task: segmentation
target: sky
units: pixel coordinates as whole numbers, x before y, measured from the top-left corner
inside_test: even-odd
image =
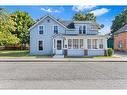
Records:
[[[100,30],[101,34],[106,34],[110,32],[110,28],[115,17],[117,15],[121,12],[126,8],[127,8],[127,6],[108,6],[110,5],[105,6],[101,6],[85,5],[73,5],[75,6],[67,5],[69,6],[65,5],[67,6],[0,6],[0,7],[5,8],[6,8],[7,11],[11,13],[12,12],[16,12],[14,11],[19,10],[23,11],[28,12],[31,17],[35,20],[36,20],[47,14],[49,14],[59,19],[64,20],[72,20],[73,15],[78,12],[80,11],[84,13],[88,13],[89,12],[94,13],[95,17],[96,15],[96,20],[98,24],[104,24],[104,28]]]

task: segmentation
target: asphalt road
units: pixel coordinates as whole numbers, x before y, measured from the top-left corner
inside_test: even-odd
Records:
[[[15,62],[10,63],[10,62],[3,63],[4,62],[0,63],[0,89],[127,89],[127,63],[123,62],[103,62],[99,63],[93,62],[90,63],[86,62],[47,62],[34,63],[30,62],[24,63],[26,62],[20,62],[14,63]]]

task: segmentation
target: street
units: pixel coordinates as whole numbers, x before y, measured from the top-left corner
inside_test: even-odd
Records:
[[[0,89],[127,89],[127,63],[125,62],[0,62]]]

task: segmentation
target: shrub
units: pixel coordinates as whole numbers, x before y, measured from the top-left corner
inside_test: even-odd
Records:
[[[108,56],[112,56],[114,52],[112,48],[108,48],[107,53]]]

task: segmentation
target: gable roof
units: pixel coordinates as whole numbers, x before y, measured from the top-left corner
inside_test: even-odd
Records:
[[[37,22],[32,26],[29,28],[29,31],[32,29],[42,21],[46,18],[48,17],[52,19],[59,24],[65,28],[69,30],[69,29],[73,29],[75,28],[71,28],[69,27],[73,27],[71,23],[66,23],[61,21],[61,22],[55,18],[49,15],[46,15],[43,17]]]
[[[50,15],[46,15],[41,18],[41,19],[28,29],[30,31],[32,29],[42,21],[46,18],[49,17],[50,18],[65,28],[65,29],[70,30],[75,30],[75,26],[74,23],[92,23],[92,24],[97,26],[98,28],[99,29],[100,29],[100,25],[99,25],[96,23],[92,21],[65,21],[59,20]]]
[[[127,32],[127,24],[125,24],[125,25],[115,32],[114,34],[118,34],[123,32]]]

